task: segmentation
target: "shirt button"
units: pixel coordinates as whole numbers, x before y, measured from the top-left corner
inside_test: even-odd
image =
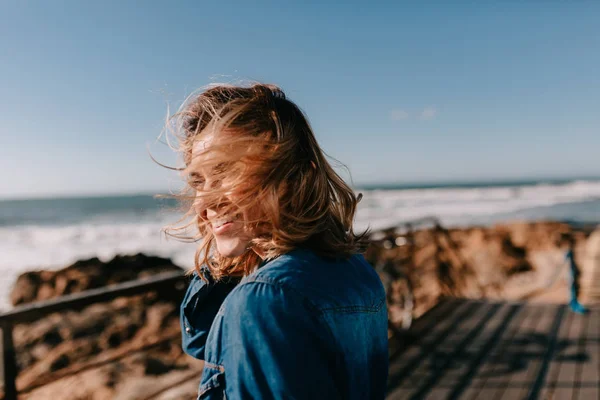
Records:
[[[188,335],[191,331],[190,327],[186,327],[185,330],[187,334],[188,332]]]

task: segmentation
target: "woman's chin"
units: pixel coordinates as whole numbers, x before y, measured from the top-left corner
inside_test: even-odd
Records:
[[[241,241],[236,239],[222,238],[221,239],[217,237],[216,240],[217,249],[220,255],[227,258],[232,258],[240,256],[246,251],[247,244]]]

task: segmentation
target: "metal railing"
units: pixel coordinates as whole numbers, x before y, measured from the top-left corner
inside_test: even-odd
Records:
[[[2,332],[2,345],[4,377],[4,400],[16,400],[18,396],[16,381],[18,370],[16,360],[16,353],[13,338],[13,328],[15,324],[31,322],[50,314],[67,310],[78,310],[95,303],[110,301],[118,297],[129,297],[153,291],[159,291],[171,288],[176,288],[185,283],[187,279],[184,273],[179,271],[158,274],[148,278],[113,285],[96,289],[87,290],[79,293],[64,296],[46,301],[32,303],[17,307],[0,315],[0,325]]]

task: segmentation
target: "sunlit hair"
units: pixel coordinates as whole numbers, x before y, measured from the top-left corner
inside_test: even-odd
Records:
[[[243,215],[254,235],[250,247],[258,250],[262,256],[271,259],[299,247],[308,248],[325,257],[341,258],[364,250],[366,233],[355,234],[352,227],[357,204],[360,199],[334,170],[321,149],[303,112],[276,85],[254,84],[249,86],[214,85],[199,94],[191,96],[169,120],[169,125],[177,140],[177,150],[181,153],[185,165],[182,169],[187,185],[178,196],[187,212],[184,218],[176,225],[165,229],[169,235],[182,239],[201,240],[195,256],[195,268],[199,271],[201,265],[207,265],[215,278],[246,275],[252,272],[261,261],[255,252],[250,250],[235,258],[222,257],[214,247],[215,240],[210,223],[201,215],[196,214],[194,202],[200,201],[220,215]],[[194,146],[207,135],[211,136],[209,148],[193,153]],[[190,227],[195,227],[196,232],[190,234]]]

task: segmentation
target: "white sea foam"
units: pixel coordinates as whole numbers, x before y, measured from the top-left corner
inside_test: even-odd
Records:
[[[446,188],[395,190],[377,190],[365,192],[357,221],[358,227],[368,225],[375,229],[392,225],[403,221],[436,215],[446,225],[456,225],[491,222],[495,220],[528,215],[518,212],[565,204],[600,200],[600,182],[576,181],[559,185],[543,184],[530,186],[473,188]]]
[[[577,181],[564,184],[547,184],[531,186],[463,188],[445,188],[363,191],[364,197],[359,206],[355,227],[359,230],[369,227],[375,229],[392,226],[400,222],[428,216],[437,216],[444,225],[483,224],[499,220],[530,217],[541,218],[572,217],[573,213],[583,208],[584,202],[592,202],[585,217],[592,219],[596,222],[600,220],[600,182],[588,181]],[[160,229],[170,222],[174,222],[177,216],[157,211],[155,218],[145,216],[134,223],[138,210],[133,210],[129,218],[121,212],[117,215],[108,214],[65,225],[26,224],[0,227],[0,309],[8,307],[8,294],[17,276],[24,271],[45,268],[52,269],[61,268],[79,259],[98,257],[103,260],[108,260],[118,254],[134,254],[140,252],[172,258],[179,266],[192,267],[195,245],[165,238]],[[569,207],[560,214],[552,213],[560,205]]]
[[[37,226],[31,225],[0,228],[0,310],[8,307],[8,299],[11,287],[19,274],[29,270],[40,269],[56,269],[61,268],[81,259],[97,257],[106,262],[118,254],[135,254],[141,252],[170,258],[178,265],[188,268],[193,266],[195,247],[193,243],[185,243],[166,237],[161,233],[162,223],[123,224],[115,222],[111,224],[95,225],[82,224],[63,226]]]

